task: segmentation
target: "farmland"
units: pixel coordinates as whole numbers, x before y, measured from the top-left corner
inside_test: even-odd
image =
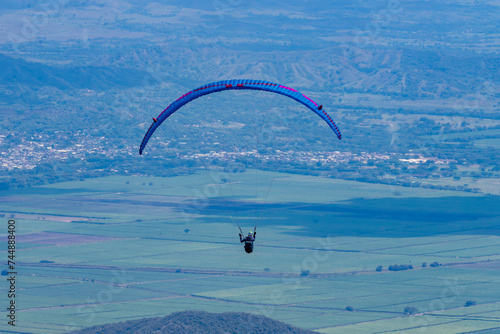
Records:
[[[255,170],[242,173],[211,171],[167,178],[131,176],[114,176],[1,192],[0,209],[3,219],[15,219],[17,227],[18,295],[17,330],[22,333],[59,333],[92,325],[162,315],[184,310],[241,311],[264,315],[299,327],[313,329],[323,333],[396,332],[431,332],[450,333],[499,327],[500,255],[500,199],[496,196],[450,191],[401,187]],[[251,230],[259,222],[256,250],[249,256],[238,242],[236,224]],[[389,271],[388,267],[394,264],[412,266],[409,270]],[[410,316],[403,314],[404,307],[414,307],[417,313]],[[470,300],[477,302],[475,306],[463,307]],[[4,321],[0,330],[8,330]]]

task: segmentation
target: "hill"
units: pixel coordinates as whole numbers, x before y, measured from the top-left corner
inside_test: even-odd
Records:
[[[194,334],[201,333],[199,334],[237,333],[241,334],[248,333],[265,333],[288,334],[311,334],[315,332],[291,326],[279,321],[262,316],[245,313],[227,312],[229,313],[212,313],[201,311],[185,311],[171,314],[165,317],[147,318],[91,327],[69,333],[74,334],[86,334],[137,333],[158,333],[181,334],[187,333]]]
[[[18,58],[12,58],[0,53],[0,66],[3,70],[0,74],[0,85],[14,86],[19,85],[26,87],[39,87],[48,86],[57,88],[61,90],[76,89],[87,89],[104,90],[114,88],[126,88],[138,86],[142,83],[141,81],[147,74],[147,72],[138,70],[96,66],[62,67],[47,65],[35,62],[31,62]]]

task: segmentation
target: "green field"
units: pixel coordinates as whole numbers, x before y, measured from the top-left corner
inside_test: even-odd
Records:
[[[474,141],[474,145],[480,148],[487,148],[492,147],[496,149],[500,149],[500,138],[494,138],[490,139],[483,139]]]
[[[490,129],[486,130],[482,130],[465,132],[449,133],[446,134],[441,136],[441,139],[447,140],[460,139],[466,139],[468,138],[475,139],[479,137],[483,137],[487,136],[496,137],[500,136],[500,129]],[[432,136],[424,136],[424,138],[434,138],[438,139],[440,137],[436,135]]]
[[[20,333],[60,333],[93,325],[146,317],[160,316],[181,310],[203,310],[215,312],[240,311],[259,314],[324,333],[456,333],[500,327],[500,197],[459,192],[397,187],[315,177],[250,170],[244,173],[201,172],[195,175],[168,178],[136,177],[106,177],[0,193],[0,209],[5,225],[10,216],[16,221],[17,317],[15,330]],[[239,243],[237,223],[248,232],[258,221],[259,225],[255,252],[248,256]],[[1,311],[0,332],[12,331],[6,320],[6,311]],[[413,265],[412,270],[388,271],[388,266],[396,264]],[[402,312],[406,306],[417,308],[417,315],[407,316]],[[476,301],[476,306],[464,307],[467,301]],[[1,256],[7,260],[6,247],[2,247]],[[441,263],[439,267],[427,266],[434,262]],[[374,271],[380,264],[382,272]]]

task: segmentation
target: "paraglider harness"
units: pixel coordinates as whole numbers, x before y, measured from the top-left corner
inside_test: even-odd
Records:
[[[246,253],[252,253],[253,251],[253,244],[255,240],[256,232],[256,226],[254,229],[253,235],[250,234],[244,238],[242,238],[242,236],[243,232],[242,232],[241,228],[239,228],[240,230],[240,235],[239,233],[240,239],[240,243],[245,243],[244,246]]]

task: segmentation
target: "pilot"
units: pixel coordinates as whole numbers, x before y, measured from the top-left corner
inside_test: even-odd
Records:
[[[245,242],[244,247],[246,253],[252,253],[253,251],[253,244],[255,240],[256,234],[255,230],[253,233],[251,230],[245,238],[242,238],[242,234],[241,233],[239,234],[240,240],[241,243]]]

